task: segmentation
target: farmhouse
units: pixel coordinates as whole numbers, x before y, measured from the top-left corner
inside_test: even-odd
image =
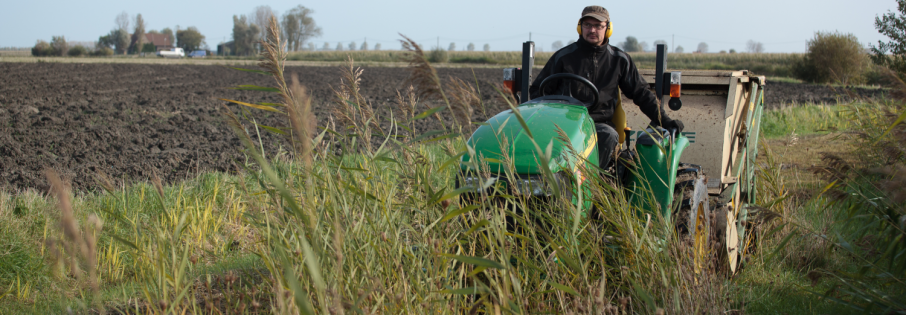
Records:
[[[154,45],[155,47],[155,51],[165,50],[169,50],[175,47],[168,36],[164,34],[160,34],[146,33],[145,36],[145,41]]]

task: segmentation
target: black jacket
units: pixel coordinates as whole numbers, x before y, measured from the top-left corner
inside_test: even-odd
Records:
[[[649,85],[641,76],[628,54],[606,42],[600,46],[594,46],[581,38],[577,41],[557,51],[550,59],[532,83],[529,90],[532,98],[541,97],[540,84],[545,78],[553,74],[562,73],[571,73],[579,75],[591,81],[599,91],[599,102],[590,108],[589,112],[594,122],[601,123],[610,122],[621,91],[637,105],[645,115],[658,125],[665,126],[670,120],[658,102],[655,95],[649,90]],[[580,83],[574,80],[560,80],[549,86],[547,94],[560,94],[569,90],[576,99],[590,102],[592,98],[589,90]]]

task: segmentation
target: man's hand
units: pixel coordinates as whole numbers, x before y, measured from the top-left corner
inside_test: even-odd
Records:
[[[663,127],[669,130],[674,129],[678,132],[682,132],[684,128],[684,124],[679,120],[670,120],[665,122]]]

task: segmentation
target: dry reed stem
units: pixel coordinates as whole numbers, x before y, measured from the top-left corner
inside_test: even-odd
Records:
[[[297,75],[293,74],[292,79],[292,85],[288,85],[285,79],[286,42],[281,40],[281,33],[276,18],[272,16],[269,21],[266,40],[260,41],[263,50],[258,66],[263,68],[272,75],[276,82],[279,93],[283,100],[283,105],[286,109],[286,113],[292,133],[287,137],[294,149],[294,157],[302,162],[306,167],[311,165],[312,159],[312,145],[311,140],[317,124],[311,109],[311,99],[305,88],[299,83]]]
[[[470,84],[458,78],[450,77],[450,97],[452,101],[452,106],[451,110],[457,122],[460,126],[469,127],[471,124],[471,118],[474,110],[472,109],[481,105],[481,101],[474,87]]]
[[[57,200],[57,208],[61,211],[60,224],[64,237],[59,240],[48,240],[58,264],[68,265],[70,274],[77,279],[81,279],[83,273],[81,265],[87,266],[88,271],[88,278],[90,289],[97,294],[99,287],[97,273],[97,239],[102,226],[101,220],[93,214],[88,217],[88,233],[85,233],[79,228],[72,204],[70,186],[60,178],[59,173],[48,168],[45,172],[50,188],[50,192]],[[63,251],[56,250],[56,244],[63,246]]]
[[[427,99],[440,99],[448,107],[450,107],[450,103],[442,88],[441,81],[437,73],[435,68],[431,66],[420,46],[414,41],[404,35],[400,34],[405,40],[400,40],[403,50],[407,52],[403,58],[409,64],[410,76],[407,80],[407,84],[415,86],[417,96]],[[442,123],[444,123],[437,112],[434,116]]]
[[[401,94],[400,90],[397,90],[397,104],[399,108],[402,112],[404,117],[408,120],[415,116],[415,111],[417,106],[418,98],[415,93],[415,89],[412,85],[408,85],[408,86],[404,91],[406,92]]]
[[[293,96],[291,105],[287,107],[287,115],[289,119],[295,135],[294,143],[298,143],[298,146],[294,145],[297,155],[305,167],[309,167],[312,162],[312,138],[315,132],[317,123],[316,118],[311,109],[311,100],[305,88],[299,83],[297,74],[292,74],[292,83],[290,90]]]
[[[377,130],[383,133],[372,106],[368,100],[361,94],[360,85],[362,78],[363,69],[354,67],[354,60],[350,57],[347,61],[347,66],[343,67],[341,71],[341,83],[338,89],[334,88],[335,103],[339,106],[332,111],[345,125],[353,127],[368,149],[372,149],[371,138],[371,130]]]

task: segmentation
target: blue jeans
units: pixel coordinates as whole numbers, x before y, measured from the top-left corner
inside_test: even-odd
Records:
[[[604,123],[596,123],[595,125],[597,137],[597,144],[599,156],[599,167],[606,170],[609,167],[613,160],[613,155],[619,140],[616,130],[608,124]]]

